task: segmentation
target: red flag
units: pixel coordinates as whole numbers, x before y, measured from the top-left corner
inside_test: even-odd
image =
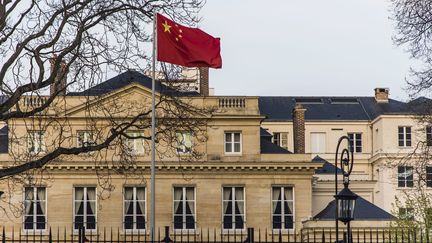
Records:
[[[203,67],[222,68],[222,60],[220,54],[220,39],[212,36],[197,28],[191,28],[178,24],[171,20],[157,13],[157,60],[187,67]]]

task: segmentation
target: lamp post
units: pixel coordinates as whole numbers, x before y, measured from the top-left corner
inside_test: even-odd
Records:
[[[342,136],[339,140],[337,145],[335,157],[335,204],[336,208],[335,213],[336,235],[336,242],[339,243],[339,234],[338,236],[339,228],[339,221],[340,221],[347,225],[347,233],[346,242],[351,243],[352,241],[350,223],[354,218],[355,201],[359,197],[348,188],[349,184],[349,177],[352,171],[354,162],[354,157],[352,145],[350,138],[347,136]],[[344,187],[339,193],[338,188],[338,168],[338,162],[340,162],[340,167],[342,171],[343,177],[343,183]],[[346,141],[348,144],[348,148],[342,149],[341,153],[338,152],[343,141]]]

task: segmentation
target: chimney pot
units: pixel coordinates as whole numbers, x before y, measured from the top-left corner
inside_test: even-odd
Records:
[[[389,89],[387,88],[376,88],[374,89],[375,93],[375,99],[377,103],[388,103],[389,101]]]
[[[300,104],[296,104],[292,112],[293,119],[293,123],[294,153],[299,154],[304,154],[305,152],[305,115],[306,109]]]

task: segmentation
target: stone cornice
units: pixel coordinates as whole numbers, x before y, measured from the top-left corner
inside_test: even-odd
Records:
[[[285,173],[289,172],[312,173],[323,165],[319,163],[305,162],[234,162],[230,163],[224,162],[157,162],[156,169],[161,172],[165,172],[169,173],[173,172],[177,173],[182,172],[239,172],[243,173],[247,172],[252,173]],[[106,170],[104,169],[113,170],[120,169],[133,171],[138,169],[141,170],[150,170],[150,164],[138,163],[130,166],[104,165],[90,164],[92,163],[74,162],[68,161],[67,163],[51,164],[44,167],[46,169],[52,171],[85,171]],[[0,168],[7,168],[3,164]]]

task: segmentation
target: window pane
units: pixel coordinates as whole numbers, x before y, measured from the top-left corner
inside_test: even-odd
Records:
[[[241,152],[241,148],[240,143],[235,143],[234,146],[234,152]]]
[[[281,198],[281,188],[279,187],[273,187],[272,199],[275,200],[280,200]]]
[[[232,220],[232,216],[230,215],[225,215],[223,221],[223,225],[224,229],[232,229],[233,227]]]
[[[174,228],[177,229],[182,229],[183,227],[182,216],[174,216]]]
[[[285,229],[293,229],[294,224],[293,223],[293,217],[291,216],[285,216]]]
[[[225,152],[232,152],[232,143],[228,143],[228,141],[225,145]]]
[[[224,187],[223,190],[223,200],[227,200],[231,199],[232,188],[230,187]]]
[[[238,229],[243,229],[244,227],[244,223],[243,216],[235,216],[235,228]]]
[[[124,228],[127,229],[133,229],[133,216],[125,216]]]
[[[139,229],[145,229],[145,220],[144,216],[137,216],[136,219],[137,217],[136,228]]]
[[[136,190],[136,199],[139,200],[145,200],[145,188],[143,187],[137,187]]]
[[[273,229],[281,229],[282,227],[281,228],[282,224],[281,219],[282,219],[281,215],[274,215],[273,218]]]
[[[235,190],[235,200],[244,200],[244,198],[243,191],[244,193],[243,187],[236,187]]]
[[[225,141],[227,142],[231,142],[232,140],[232,133],[225,133]]]
[[[234,133],[234,142],[238,142],[239,144],[240,140],[240,136],[241,137],[240,133]]]
[[[186,229],[194,229],[195,227],[195,222],[194,217],[190,215],[191,216],[186,216]]]
[[[293,192],[292,188],[286,187],[284,189],[285,194],[285,198],[283,199],[288,200],[293,200]]]

